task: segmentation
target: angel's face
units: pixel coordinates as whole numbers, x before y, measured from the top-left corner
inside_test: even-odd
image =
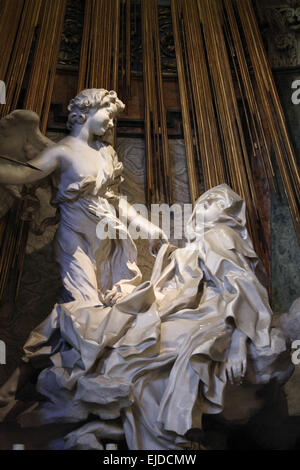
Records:
[[[113,103],[112,103],[107,99],[102,102],[100,107],[94,108],[91,109],[88,116],[87,124],[91,133],[97,136],[101,136],[105,134],[107,130],[113,127],[114,125],[113,119],[114,115]]]
[[[224,199],[213,193],[211,193],[203,199],[198,202],[195,211],[195,215],[197,223],[210,223],[216,220],[219,216],[226,206]]]

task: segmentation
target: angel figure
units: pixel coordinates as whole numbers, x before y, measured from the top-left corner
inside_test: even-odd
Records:
[[[124,109],[124,105],[118,98],[115,92],[102,89],[88,89],[83,91],[70,101],[67,126],[71,133],[55,145],[39,132],[37,115],[29,111],[15,111],[1,120],[0,125],[1,144],[0,149],[2,154],[16,157],[20,160],[30,160],[30,166],[0,163],[0,180],[5,191],[12,191],[12,185],[32,184],[55,172],[59,178],[56,199],[60,214],[60,222],[54,241],[55,258],[59,264],[63,285],[69,299],[87,302],[94,305],[114,303],[123,296],[131,293],[141,280],[141,273],[136,263],[137,251],[126,225],[119,220],[119,216],[125,217],[128,222],[137,226],[148,235],[150,248],[154,254],[163,239],[167,240],[162,231],[140,215],[122,198],[114,190],[121,181],[122,165],[113,148],[104,137],[114,127],[114,118]],[[97,227],[100,222],[106,223],[124,236],[101,239]]]

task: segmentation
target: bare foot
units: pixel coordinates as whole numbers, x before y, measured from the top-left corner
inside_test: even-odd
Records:
[[[116,291],[113,288],[110,292],[109,290],[104,297],[104,302],[106,306],[112,306],[122,299],[125,295],[123,293]]]

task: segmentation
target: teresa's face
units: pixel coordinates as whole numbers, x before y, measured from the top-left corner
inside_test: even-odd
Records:
[[[94,135],[100,136],[104,135],[106,131],[114,126],[113,119],[114,113],[113,104],[108,100],[103,102],[100,108],[94,108],[90,111],[87,123],[88,123],[89,129]]]
[[[225,203],[223,199],[213,194],[209,194],[203,201],[199,201],[195,209],[196,224],[201,223],[201,222],[205,224],[213,221],[217,219],[222,211],[223,211],[225,207]]]

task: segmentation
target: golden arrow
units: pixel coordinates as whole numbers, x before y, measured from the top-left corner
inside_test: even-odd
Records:
[[[0,155],[0,158],[6,160],[15,164],[31,168],[32,169],[39,171],[43,171],[42,170],[34,166],[27,162],[22,162],[6,156]]]

